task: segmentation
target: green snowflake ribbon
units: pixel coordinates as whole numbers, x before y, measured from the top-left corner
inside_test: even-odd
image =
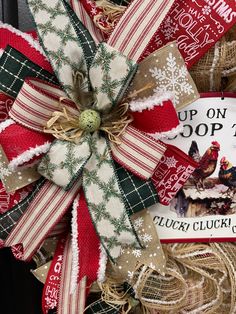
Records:
[[[77,18],[66,1],[62,0],[49,1],[45,0],[28,0],[29,7],[36,23],[38,32],[48,57],[60,82],[70,98],[79,102],[75,97],[74,87],[71,73],[81,71],[87,75],[88,83],[87,90],[91,86],[96,99],[90,108],[101,114],[108,113],[113,109],[121,99],[136,71],[137,65],[122,54],[103,42],[97,48],[89,33]],[[45,177],[66,190],[81,176],[89,210],[96,229],[105,248],[112,259],[119,257],[121,245],[132,245],[140,248],[140,244],[128,215],[128,208],[124,193],[120,186],[119,181],[111,155],[109,145],[103,133],[95,132],[91,135],[85,132],[78,143],[56,140],[52,145],[49,151],[40,163],[38,170]],[[95,130],[88,120],[88,126]],[[90,119],[88,114],[85,119]]]

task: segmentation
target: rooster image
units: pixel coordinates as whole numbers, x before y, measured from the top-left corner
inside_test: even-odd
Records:
[[[226,158],[227,157],[222,157],[220,161],[219,179],[221,183],[229,187],[229,190],[236,188],[236,167],[231,164]]]
[[[188,154],[191,157],[198,163],[198,167],[194,171],[192,176],[196,185],[197,189],[202,188],[204,188],[204,180],[208,177],[212,175],[216,168],[218,158],[218,154],[220,149],[220,145],[217,141],[213,141],[210,146],[205,152],[203,156],[201,158],[199,151],[196,141],[192,141]]]

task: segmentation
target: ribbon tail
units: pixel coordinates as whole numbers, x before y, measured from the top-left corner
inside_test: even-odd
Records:
[[[65,249],[66,240],[65,235],[62,235],[58,241],[54,256],[49,269],[43,291],[42,300],[42,304],[43,314],[47,314],[50,309],[53,309],[57,307],[58,301],[59,288],[60,286],[61,271],[63,259],[63,253]]]
[[[70,236],[68,236],[65,247],[63,258],[60,286],[59,295],[58,307],[57,314],[73,314],[77,313],[80,314],[84,313],[85,304],[86,296],[86,277],[83,278],[77,286],[73,294],[71,294],[70,288],[71,284],[72,264],[72,242]]]
[[[119,256],[122,244],[128,244],[140,247],[139,241],[128,215],[126,207],[116,174],[111,156],[109,152],[110,148],[104,138],[95,133],[92,138],[91,144],[92,156],[84,167],[83,178],[83,186],[87,203],[93,223],[103,245],[109,256],[114,260]]]
[[[70,190],[66,192],[59,187],[47,181],[30,204],[28,208],[19,221],[6,240],[5,246],[11,247],[9,246],[21,245],[23,250],[21,258],[23,260],[29,261],[35,252],[51,230],[58,222],[65,213],[72,203],[74,198],[77,194],[81,183],[77,182]]]
[[[81,191],[80,195],[74,201],[72,215],[72,242],[73,254],[72,267],[71,290],[72,294],[76,289],[77,284],[86,276],[88,285],[92,284],[96,280],[102,281],[105,277],[106,259],[106,254],[101,251],[99,238],[96,232],[91,219],[86,202],[83,191]]]

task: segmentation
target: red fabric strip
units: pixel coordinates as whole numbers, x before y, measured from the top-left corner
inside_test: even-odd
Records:
[[[85,193],[81,192],[80,197],[79,204],[77,212],[78,240],[79,264],[79,270],[78,283],[85,276],[87,277],[87,281],[88,285],[89,285],[97,279],[99,264],[100,251],[99,247],[100,243],[99,238],[96,232],[89,213],[84,194]]]
[[[47,60],[45,56],[39,50],[34,47],[39,47],[39,43],[28,34],[25,34],[15,29],[9,25],[5,24],[1,24],[3,25],[0,25],[0,47],[1,49],[5,49],[7,45],[9,45],[16,49],[26,56],[26,57],[46,70],[52,73],[53,73],[52,68],[50,64]]]
[[[0,92],[0,123],[4,121],[9,118],[9,112],[13,104],[14,100],[13,98],[5,94]]]
[[[2,146],[9,161],[11,161],[17,157],[21,155],[31,148],[35,148],[43,145],[48,142],[52,142],[53,138],[51,135],[41,133],[30,130],[20,125],[16,124],[12,124],[0,133],[0,143]],[[8,144],[11,143],[11,145]]]
[[[151,179],[157,191],[160,203],[167,206],[188,179],[193,172],[197,166],[197,163],[182,151],[176,147],[172,145],[167,145],[167,149],[164,154],[157,166],[155,170],[154,174]]]
[[[48,313],[49,310],[54,308],[57,307],[58,301],[60,282],[63,257],[63,253],[65,246],[66,239],[64,235],[58,240],[58,242],[57,247],[55,251],[54,255],[47,277],[44,287],[43,291],[42,300],[42,304],[43,314]]]
[[[158,132],[160,133],[169,131],[175,128],[179,125],[179,120],[175,109],[171,100],[166,100],[168,101],[163,101],[162,105],[153,106],[153,108],[144,110],[141,112],[137,111],[131,113],[134,119],[133,126],[142,131],[148,133],[154,133]]]
[[[188,67],[189,68],[203,56],[209,48],[213,46],[236,22],[236,2],[229,0],[176,0],[171,9],[156,32],[149,44],[139,59],[139,62],[149,55],[149,54],[170,42],[176,40],[180,51]]]

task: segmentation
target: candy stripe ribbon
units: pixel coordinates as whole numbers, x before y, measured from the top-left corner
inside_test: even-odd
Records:
[[[62,95],[66,96],[64,92],[59,87],[34,79],[28,79],[25,82],[9,113],[11,117],[21,124],[23,124],[27,127],[42,132],[47,120],[58,107],[59,100]],[[120,145],[116,145],[112,144],[111,147],[114,158],[126,168],[143,178],[149,178],[151,177],[156,166],[165,150],[165,145],[159,141],[152,138],[132,127],[128,127],[126,132],[122,136],[123,143]],[[73,103],[65,99],[64,106],[73,112]],[[35,109],[32,111],[32,107]]]
[[[32,129],[39,132],[43,132],[47,122],[51,119],[53,112],[61,109],[60,107],[64,106],[68,109],[73,113],[76,113],[75,104],[67,98],[66,94],[62,90],[56,86],[51,84],[46,84],[45,82],[31,78],[30,79],[26,79],[11,109],[9,114],[12,119],[28,128]],[[59,104],[60,98],[62,98],[61,104]]]
[[[57,314],[76,314],[74,313],[82,314],[84,311],[86,296],[86,277],[83,278],[79,285],[77,285],[76,289],[72,295],[70,292],[71,277],[72,269],[72,243],[69,235],[66,243],[63,255],[63,260],[61,276],[61,281],[59,293],[59,301],[58,305]]]
[[[156,30],[159,26],[168,12],[175,0],[155,0],[151,1],[135,0],[131,4],[127,9],[122,17],[118,23],[115,29],[109,38],[107,43],[123,53],[128,57],[135,61],[137,61],[144,50],[153,36]]]
[[[121,144],[117,145],[118,144],[111,143],[112,154],[115,160],[129,170],[138,176],[143,179],[149,179],[153,174],[157,164],[166,150],[166,148],[164,144],[142,133],[133,127],[128,126],[125,132],[120,136]]]
[[[80,186],[80,182],[78,182],[67,192],[53,184],[47,181],[30,204],[27,210],[9,236],[6,240],[5,245],[8,246],[12,246],[18,244],[23,244],[23,260],[30,260],[36,250],[50,231],[60,219],[72,203],[75,196],[78,192]]]
[[[84,8],[82,4],[82,1],[74,0],[70,0],[70,3],[74,11],[83,24],[88,30],[92,36],[96,44],[104,40],[103,34],[102,33],[95,25],[90,18],[89,15]]]

